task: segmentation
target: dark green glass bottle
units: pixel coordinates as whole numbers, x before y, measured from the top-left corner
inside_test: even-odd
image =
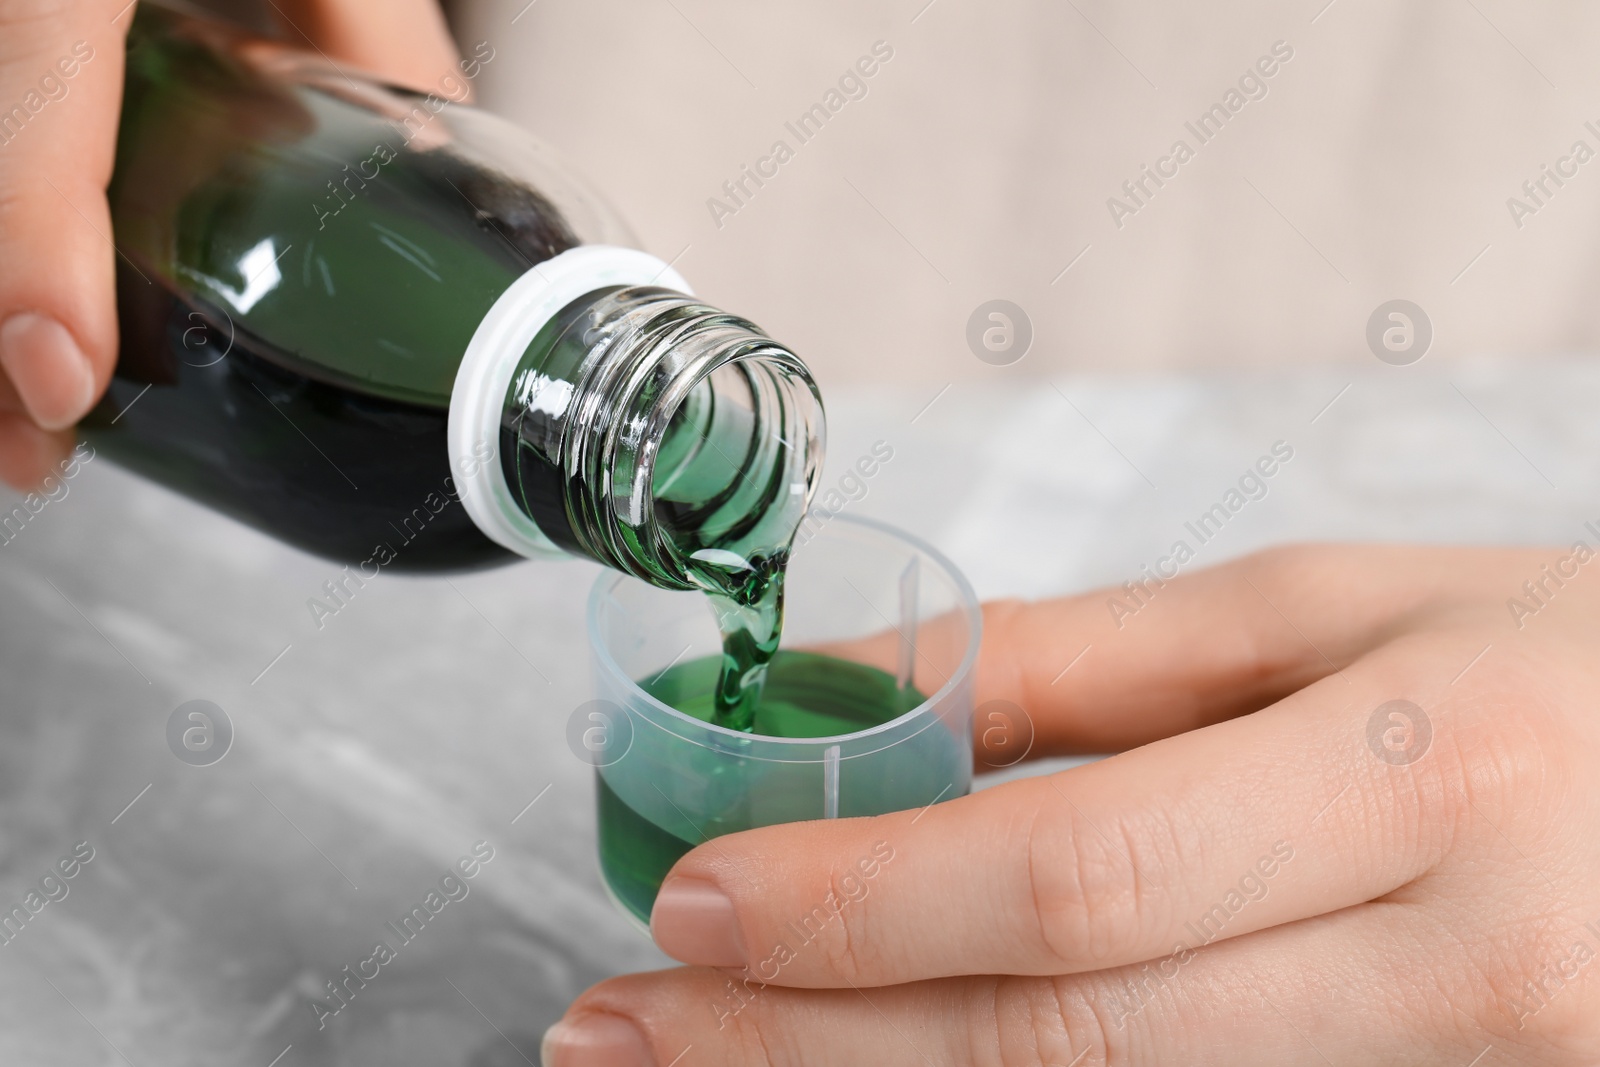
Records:
[[[822,451],[823,409],[805,365],[749,322],[697,302],[673,268],[635,249],[615,215],[527,133],[452,100],[493,54],[479,50],[433,95],[394,89],[310,55],[152,4],[141,4],[129,36],[125,99],[110,198],[116,237],[122,350],[110,391],[82,428],[101,453],[297,547],[340,560],[422,570],[469,567],[555,552],[586,556],[667,587],[707,589],[747,608],[775,600],[789,544],[814,488]]]

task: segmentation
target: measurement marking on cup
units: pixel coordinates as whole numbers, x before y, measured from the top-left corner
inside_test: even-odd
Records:
[[[890,628],[895,629],[904,641],[905,636],[898,626],[886,615],[849,579],[843,579],[861,598]],[[947,677],[912,641],[911,645],[916,651],[917,656],[933,670],[939,677],[941,686],[947,681]]]
[[[824,819],[838,819],[840,779],[840,745],[832,745],[825,749],[823,763],[824,793]]]
[[[553,782],[544,787],[511,821],[513,825],[547,793],[553,787]]]
[[[898,582],[900,623],[899,628],[900,642],[896,681],[902,691],[910,689],[913,681],[917,644],[919,576],[920,572],[920,556],[913,556],[903,571]]]
[[[111,825],[114,825],[130,808],[152,788],[153,782],[144,787],[111,821]]]

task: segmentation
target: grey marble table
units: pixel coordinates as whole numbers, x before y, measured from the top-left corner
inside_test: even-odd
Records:
[[[581,610],[597,568],[584,563],[528,564],[447,579],[380,575],[318,627],[306,603],[339,568],[297,553],[97,459],[0,548],[0,911],[22,902],[80,841],[94,854],[0,945],[0,1062],[10,1064],[493,1066],[537,1062],[537,1036],[580,989],[604,976],[668,962],[606,903],[595,871],[590,771],[566,750],[564,725],[589,686]],[[823,486],[849,492],[848,509],[911,528],[955,558],[984,596],[1045,596],[1126,580],[1164,553],[1277,442],[1294,454],[1198,553],[1197,566],[1291,539],[1386,539],[1453,543],[1572,542],[1600,512],[1600,361],[1501,358],[1452,365],[1364,366],[1269,376],[1036,380],[1022,363],[975,380],[830,394],[830,456]],[[352,982],[347,1007],[322,1018],[308,1005],[372,954],[374,943],[480,841],[494,856],[365,986]],[[175,759],[165,737],[172,709],[196,698],[224,708],[236,734],[226,758],[202,768]],[[893,447],[893,460],[859,485],[845,473],[878,440]]]

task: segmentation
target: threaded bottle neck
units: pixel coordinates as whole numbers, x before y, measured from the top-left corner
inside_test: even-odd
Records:
[[[819,474],[823,432],[822,402],[803,362],[751,323],[670,290],[636,285],[591,293],[570,304],[551,320],[524,356],[507,397],[500,452],[507,480],[520,507],[558,545],[659,585],[727,593],[780,568]]]

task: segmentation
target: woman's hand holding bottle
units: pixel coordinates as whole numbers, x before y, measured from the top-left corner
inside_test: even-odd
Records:
[[[135,5],[124,0],[0,0],[0,479],[22,489],[36,484],[71,450],[71,428],[102,395],[114,367],[118,351],[111,225],[105,195],[114,160],[122,82],[124,39]],[[399,84],[428,89],[456,66],[456,51],[435,0],[269,0],[291,41],[316,47],[335,62],[352,64]]]

